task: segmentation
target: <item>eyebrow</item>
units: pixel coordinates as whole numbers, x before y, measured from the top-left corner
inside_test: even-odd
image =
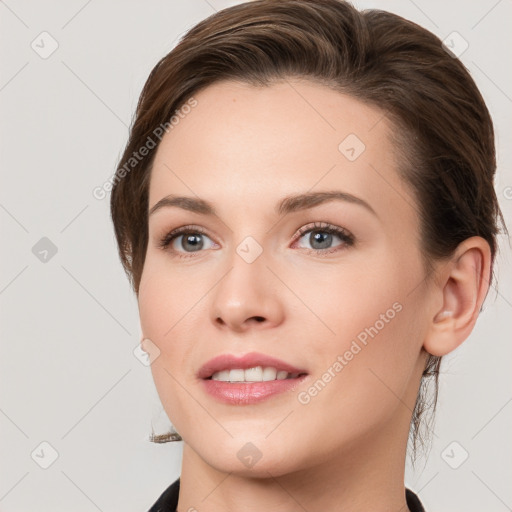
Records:
[[[374,215],[378,217],[375,211],[367,202],[360,198],[346,192],[338,191],[327,191],[323,192],[311,192],[290,196],[284,198],[276,204],[275,209],[276,214],[282,215],[312,208],[324,203],[335,200],[347,202],[361,206]],[[149,211],[148,216],[165,207],[178,207],[199,214],[217,216],[217,212],[214,206],[209,202],[203,199],[186,196],[179,196],[171,194],[159,200]]]

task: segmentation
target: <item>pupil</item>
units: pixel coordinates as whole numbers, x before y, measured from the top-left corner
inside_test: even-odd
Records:
[[[331,241],[332,236],[330,233],[320,232],[316,232],[316,234],[312,233],[313,239],[314,242],[319,241],[321,246],[316,248],[328,248]]]
[[[192,242],[192,249],[197,249],[199,246],[199,250],[202,246],[202,241],[199,235],[190,234],[185,237],[185,243],[187,244],[191,242]],[[186,249],[186,246],[182,248]]]

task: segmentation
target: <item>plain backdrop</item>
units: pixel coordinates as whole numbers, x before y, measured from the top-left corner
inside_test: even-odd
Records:
[[[213,0],[150,1],[120,0],[7,0],[0,2],[0,174],[1,269],[0,274],[1,339],[0,374],[0,508],[1,512],[36,511],[145,511],[180,473],[182,443],[153,444],[148,441],[156,394],[149,369],[134,354],[140,335],[137,305],[119,261],[109,214],[109,198],[96,200],[91,192],[111,177],[123,149],[141,88],[156,62],[170,51],[186,30],[215,11],[240,2]],[[420,461],[415,471],[407,465],[406,484],[418,493],[428,512],[504,512],[512,509],[512,449],[511,322],[512,311],[511,252],[502,236],[501,251],[497,264],[498,288],[491,289],[474,331],[464,344],[444,359],[434,441],[427,461]],[[499,167],[495,186],[505,215],[512,218],[511,129],[512,98],[511,53],[511,0],[454,1],[424,0],[355,1],[358,8],[380,7],[413,20],[443,38],[454,37],[462,60],[479,86],[495,121]]]

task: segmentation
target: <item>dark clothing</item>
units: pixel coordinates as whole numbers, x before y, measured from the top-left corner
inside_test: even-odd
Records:
[[[178,478],[175,482],[170,485],[161,495],[148,512],[176,512],[178,502],[180,479]],[[406,487],[406,501],[410,512],[426,512],[421,502],[416,494]]]

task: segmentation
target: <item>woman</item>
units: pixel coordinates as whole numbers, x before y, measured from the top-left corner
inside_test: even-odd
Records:
[[[361,12],[341,0],[256,0],[225,9],[194,26],[152,71],[142,91],[130,137],[118,167],[111,198],[111,210],[121,259],[138,299],[144,348],[149,354],[154,381],[162,403],[177,432],[157,441],[184,440],[181,476],[160,497],[150,510],[348,510],[425,510],[417,495],[403,484],[409,432],[415,457],[426,403],[424,384],[432,378],[436,386],[441,357],[457,348],[471,333],[492,280],[499,220],[503,221],[492,183],[496,166],[492,120],[481,96],[465,67],[430,32],[396,15],[380,11]]]

